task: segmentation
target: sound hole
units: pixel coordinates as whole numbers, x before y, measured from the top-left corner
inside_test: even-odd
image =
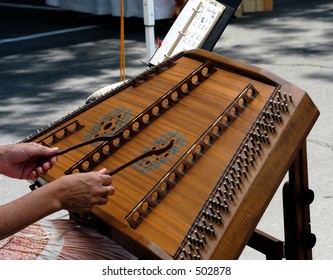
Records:
[[[102,136],[111,136],[115,134],[122,128],[127,124],[131,117],[131,110],[130,110],[126,108],[118,108],[111,111],[100,119],[90,128],[85,137],[85,141]],[[92,144],[93,146],[97,146],[100,145],[100,141]]]
[[[113,122],[112,121],[108,123],[104,126],[104,130],[109,130],[111,127],[111,130],[114,130],[114,127],[111,126],[113,126]],[[102,125],[104,124],[103,122]]]
[[[119,120],[123,118],[123,116],[122,114],[118,114],[114,119],[111,119],[107,121],[104,121],[100,123],[101,127],[102,128],[98,131],[100,132],[96,134],[95,137],[97,137],[101,134],[112,134],[114,133],[118,126],[118,120]]]
[[[167,146],[172,140],[173,145],[162,153],[157,155],[158,154],[153,154],[133,164],[133,166],[137,172],[144,173],[151,172],[162,167],[168,163],[178,152],[182,148],[186,142],[185,135],[181,134],[178,132],[169,132],[169,133],[162,135],[159,139],[155,139],[151,145],[148,145],[145,150],[141,151],[142,154],[152,151],[161,149]]]

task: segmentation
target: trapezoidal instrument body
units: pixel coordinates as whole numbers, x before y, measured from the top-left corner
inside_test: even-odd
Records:
[[[116,188],[115,194],[109,198],[107,205],[94,207],[91,214],[110,226],[111,236],[120,244],[140,257],[140,254],[159,259],[233,259],[238,258],[255,228],[319,114],[317,109],[307,94],[302,90],[264,70],[202,50],[196,50],[180,54],[142,73],[111,92],[57,121],[41,132],[26,139],[49,146],[58,146],[61,150],[94,139],[102,139],[58,157],[56,166],[40,179],[44,184],[66,174],[98,170],[104,167],[111,171],[147,152],[170,146],[163,153],[150,155],[113,174],[113,184]]]

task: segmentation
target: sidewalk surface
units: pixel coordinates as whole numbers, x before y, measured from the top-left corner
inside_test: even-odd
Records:
[[[119,19],[107,16],[95,16],[59,10],[41,5],[35,7],[10,5],[0,3],[0,127],[0,145],[18,142],[37,130],[73,111],[84,104],[87,97],[97,90],[119,81],[119,63],[120,59],[119,42]],[[240,18],[234,18],[225,30],[213,51],[220,54],[255,65],[271,72],[307,91],[320,111],[320,116],[307,140],[309,185],[315,194],[315,199],[310,208],[312,231],[317,237],[317,243],[313,250],[313,258],[318,260],[333,259],[333,138],[332,111],[333,99],[332,88],[333,66],[333,2],[329,0],[299,1],[274,7],[274,12],[247,14]],[[143,63],[146,59],[144,26],[142,19],[126,19],[125,29],[126,63],[126,75],[129,79],[147,69]],[[279,188],[258,226],[259,229],[283,240],[283,225],[281,188]],[[29,192],[28,182],[10,179],[0,175],[0,205]],[[264,259],[263,255],[246,247],[240,259]],[[168,28],[168,22],[157,22],[156,27],[156,36],[162,38]],[[66,212],[59,212],[51,217],[64,216]],[[13,3],[27,3],[30,1],[5,1]]]

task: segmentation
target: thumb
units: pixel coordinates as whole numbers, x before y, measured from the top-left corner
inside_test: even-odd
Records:
[[[107,169],[106,168],[103,168],[97,172],[100,174],[106,174]]]
[[[48,155],[52,155],[57,153],[59,149],[58,147],[49,147],[51,148],[43,146],[42,146],[44,149],[46,154],[47,153]]]
[[[59,148],[57,147],[52,147],[52,148],[40,145],[38,145],[34,151],[34,154],[37,156],[43,155],[46,156],[50,156],[54,155],[58,152]]]

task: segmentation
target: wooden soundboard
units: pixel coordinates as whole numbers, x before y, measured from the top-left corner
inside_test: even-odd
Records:
[[[94,207],[91,215],[106,225],[111,238],[139,257],[163,259],[237,259],[251,237],[260,219],[281,182],[298,154],[319,114],[318,110],[306,92],[292,84],[262,69],[203,50],[194,50],[177,55],[133,78],[121,86],[50,125],[38,133],[24,140],[37,142],[49,146],[57,146],[62,150],[84,142],[88,144],[59,157],[56,166],[46,175],[38,180],[39,184],[44,184],[66,174],[96,170],[106,167],[111,172],[120,166],[147,152],[170,146],[161,154],[148,156],[112,175],[116,193],[110,197],[107,205]]]

